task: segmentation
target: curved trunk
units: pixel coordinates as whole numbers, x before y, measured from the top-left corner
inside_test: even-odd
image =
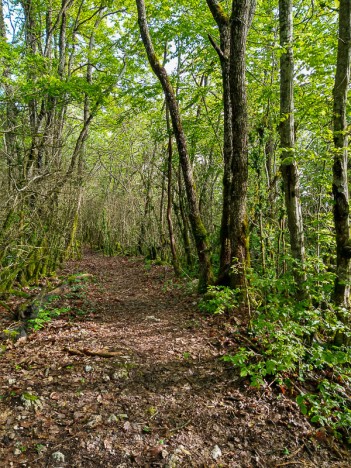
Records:
[[[177,144],[179,156],[183,174],[189,207],[189,217],[196,246],[199,260],[199,291],[205,291],[208,285],[213,283],[210,248],[205,227],[200,214],[195,186],[192,169],[188,153],[185,135],[182,126],[179,108],[175,93],[171,84],[165,68],[163,67],[155,53],[149,32],[146,17],[145,5],[144,0],[136,0],[138,11],[138,19],[141,35],[147,54],[149,62],[155,74],[161,83],[165,96],[166,101],[170,114],[174,133]]]

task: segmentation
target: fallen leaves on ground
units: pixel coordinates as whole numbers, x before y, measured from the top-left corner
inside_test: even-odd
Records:
[[[9,341],[0,344],[6,348],[1,354],[0,398],[0,458],[4,467],[43,467],[50,466],[85,467],[127,467],[132,466],[261,468],[278,466],[331,467],[350,467],[350,453],[328,442],[327,434],[323,439],[301,414],[295,402],[282,393],[277,396],[270,387],[255,390],[229,366],[218,358],[229,349],[235,349],[235,340],[231,339],[233,328],[240,326],[241,320],[229,325],[218,319],[205,319],[197,310],[197,295],[180,282],[175,282],[170,268],[154,266],[147,272],[141,259],[131,258],[109,258],[89,253],[82,261],[69,263],[61,275],[84,272],[93,278],[82,289],[60,298],[60,306],[70,306],[68,311],[15,345]],[[5,328],[12,324],[8,309],[0,310],[0,324]]]

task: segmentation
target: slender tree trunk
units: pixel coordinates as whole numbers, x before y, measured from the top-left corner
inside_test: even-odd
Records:
[[[334,218],[336,237],[337,262],[334,298],[336,305],[349,309],[350,305],[350,289],[351,277],[350,266],[351,250],[349,216],[349,202],[347,168],[348,162],[348,142],[346,113],[348,89],[350,81],[351,39],[351,2],[348,0],[340,0],[339,15],[339,34],[335,83],[333,92],[334,102],[334,115],[333,119],[335,152],[334,153],[333,176]],[[340,333],[336,338],[337,345],[345,342],[345,338]]]
[[[192,269],[193,265],[192,251],[191,240],[189,236],[189,232],[190,230],[188,218],[186,211],[186,208],[184,203],[183,188],[182,173],[181,168],[179,165],[178,174],[178,183],[179,205],[179,209],[181,221],[179,224],[181,229],[187,265],[190,270]]]
[[[167,73],[155,53],[149,32],[146,17],[145,4],[144,0],[136,0],[138,12],[138,19],[141,35],[147,54],[149,62],[155,74],[161,83],[170,114],[174,133],[177,144],[180,162],[182,168],[189,207],[189,216],[197,250],[199,261],[199,291],[205,291],[208,285],[213,283],[213,278],[210,249],[207,233],[200,215],[192,169],[187,148],[186,139],[182,126],[178,103]]]
[[[149,176],[147,180],[146,191],[146,196],[145,201],[144,210],[141,222],[140,233],[138,241],[138,251],[140,255],[144,255],[145,254],[145,250],[144,248],[146,239],[147,227],[149,220],[151,209],[151,186],[150,179]]]
[[[294,131],[294,109],[293,86],[294,65],[293,62],[293,27],[292,0],[279,0],[280,44],[284,51],[281,56],[280,61],[280,115],[281,119],[280,128],[281,160],[281,167],[284,189],[285,201],[290,237],[291,253],[293,258],[298,261],[298,265],[294,269],[294,275],[299,291],[303,290],[302,285],[306,278],[303,270],[305,258],[304,237],[302,214],[299,191],[299,179],[298,170],[294,155],[295,138]]]
[[[256,0],[233,0],[231,21],[230,74],[230,91],[232,115],[232,151],[231,172],[232,170],[230,231],[231,251],[233,262],[233,266],[230,278],[232,288],[246,288],[246,271],[249,264],[249,239],[247,221],[247,198],[248,176],[248,126],[246,84],[246,56],[247,36],[252,20],[256,4]]]
[[[220,37],[220,42],[219,47],[216,43],[213,38],[209,36],[210,41],[219,56],[222,74],[223,96],[224,120],[224,131],[223,154],[224,163],[223,184],[222,212],[220,234],[220,263],[217,284],[226,285],[230,285],[230,268],[232,260],[232,254],[230,234],[231,196],[232,174],[232,143],[233,139],[232,132],[232,109],[230,91],[230,21],[228,17],[216,0],[207,0],[208,6],[218,26]]]
[[[168,165],[167,176],[168,180],[167,191],[167,218],[169,234],[171,252],[172,256],[172,262],[174,270],[176,276],[180,276],[180,268],[177,254],[176,243],[174,235],[173,223],[172,218],[172,163],[173,155],[172,134],[170,126],[169,112],[167,107],[166,109],[166,116],[168,136]]]
[[[12,181],[15,162],[19,165],[22,164],[18,155],[15,130],[17,109],[14,100],[14,93],[13,88],[10,83],[11,77],[11,71],[9,66],[5,61],[2,73],[4,81],[3,84],[4,92],[6,100],[6,114],[4,142],[4,151],[7,162],[8,176],[8,185],[10,189],[13,183]],[[0,43],[7,43],[6,30],[3,9],[3,2],[0,0]],[[18,173],[14,176],[15,180],[19,181],[21,170],[18,166],[17,170]]]
[[[26,175],[29,179],[33,171],[33,167],[37,167],[38,134],[40,134],[39,130],[40,124],[44,114],[43,111],[43,106],[41,106],[41,113],[37,112],[39,107],[36,99],[29,99],[28,105],[30,129],[31,129],[31,144],[29,152],[26,170]],[[37,54],[37,45],[36,30],[37,28],[33,2],[32,0],[23,0],[22,3],[25,19],[24,29],[27,52],[29,56]],[[28,71],[28,81],[35,80],[35,70]],[[34,203],[33,196],[30,200]]]
[[[160,205],[159,216],[160,234],[160,238],[161,244],[163,244],[165,240],[164,219],[164,210],[166,186],[167,173],[166,168],[166,166],[162,172],[162,181],[161,190]]]

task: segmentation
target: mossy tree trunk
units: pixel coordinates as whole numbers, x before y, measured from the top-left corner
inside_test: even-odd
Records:
[[[335,223],[337,260],[334,299],[337,306],[350,309],[350,288],[351,278],[350,265],[351,251],[349,217],[349,201],[347,167],[348,163],[348,135],[346,114],[348,90],[350,79],[351,41],[351,2],[347,0],[340,0],[337,63],[335,82],[333,93],[334,100],[333,119],[334,143],[335,147],[333,169],[334,222]],[[340,333],[335,337],[336,344],[341,344],[347,341],[345,336]],[[340,318],[349,322],[349,316]]]
[[[305,258],[304,235],[302,214],[299,191],[299,179],[298,170],[295,158],[294,104],[293,89],[294,70],[293,55],[293,15],[292,8],[293,4],[292,0],[279,0],[279,7],[280,39],[280,44],[283,50],[280,60],[280,120],[281,170],[282,174],[287,215],[290,238],[291,252],[292,256],[298,263],[294,269],[294,276],[299,292],[303,291],[303,284],[305,280],[304,266]]]
[[[216,0],[207,0],[207,4],[218,27],[220,35],[220,41],[219,46],[210,35],[209,40],[219,56],[222,74],[224,123],[223,154],[224,163],[223,184],[222,212],[220,234],[220,263],[217,284],[226,285],[230,285],[230,268],[232,260],[232,252],[230,235],[231,211],[232,161],[232,142],[233,138],[232,131],[232,109],[230,91],[230,19]]]
[[[172,258],[172,262],[174,270],[176,276],[180,276],[180,267],[178,258],[173,226],[172,215],[172,165],[173,153],[172,134],[170,125],[169,112],[167,107],[166,110],[166,116],[168,136],[168,144],[167,148],[168,152],[167,171],[167,177],[168,181],[167,186],[167,219],[171,252]]]
[[[220,236],[221,247],[219,272],[217,283],[234,287],[245,287],[246,281],[245,274],[249,262],[247,218],[246,210],[247,200],[248,166],[248,133],[246,84],[245,80],[246,70],[246,56],[247,36],[252,20],[256,5],[256,0],[241,0],[232,2],[232,13],[230,18],[217,0],[207,0],[207,4],[218,27],[220,35],[220,41],[219,46],[210,35],[210,41],[219,56],[222,72],[224,123],[224,140],[223,151],[224,161],[222,214]]]
[[[231,34],[230,41],[230,94],[232,125],[232,157],[231,166],[232,178],[230,199],[231,205],[230,230],[230,236],[232,260],[232,271],[230,277],[230,283],[233,288],[245,288],[247,283],[246,272],[249,265],[249,237],[247,221],[247,199],[248,177],[248,126],[246,80],[246,58],[247,38],[256,6],[256,0],[233,0],[230,27]]]
[[[183,192],[183,184],[181,167],[179,165],[177,177],[178,185],[178,194],[179,204],[178,211],[180,216],[179,221],[179,226],[182,236],[183,243],[186,259],[186,263],[187,267],[191,270],[193,266],[193,262],[191,240],[189,234],[190,230],[189,221],[186,210],[185,202]]]

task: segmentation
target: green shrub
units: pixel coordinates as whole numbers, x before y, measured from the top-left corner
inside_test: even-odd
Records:
[[[199,304],[200,311],[211,314],[222,314],[233,309],[238,305],[237,294],[238,291],[231,289],[227,287],[219,286],[209,286],[208,291],[204,296]]]
[[[291,273],[277,278],[273,275],[262,278],[251,274],[249,290],[250,299],[255,306],[248,329],[242,329],[243,339],[240,334],[235,334],[240,346],[237,352],[224,356],[223,360],[238,368],[242,377],[249,377],[252,385],[258,387],[276,382],[284,392],[289,391],[296,396],[296,400],[303,414],[308,415],[313,423],[329,428],[336,436],[342,436],[351,442],[351,347],[335,347],[333,343],[336,333],[341,332],[347,336],[351,336],[351,326],[339,321],[340,313],[332,307],[331,296],[335,276],[319,264],[316,268],[316,261],[311,261],[307,266],[306,296],[299,301],[293,293],[296,289]],[[213,313],[217,313],[227,306],[228,292],[223,290],[216,293],[214,298],[201,307]]]
[[[53,308],[55,309],[40,308],[36,317],[29,320],[28,321],[29,327],[36,331],[44,327],[46,323],[50,322],[52,319],[57,317],[64,313],[68,312],[70,309],[70,307],[66,307],[62,308]]]

